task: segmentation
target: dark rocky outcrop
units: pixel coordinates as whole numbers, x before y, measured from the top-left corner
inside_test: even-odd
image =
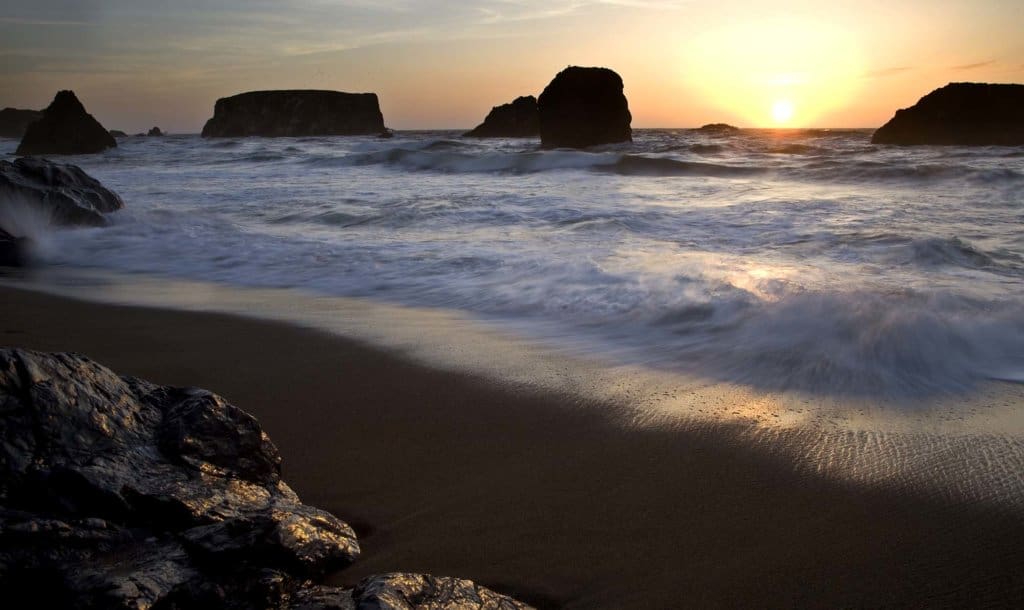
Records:
[[[1010,84],[951,83],[926,95],[910,108],[897,110],[894,117],[874,133],[871,142],[879,144],[916,145],[1024,145],[1024,85]]]
[[[152,137],[159,137],[165,135],[160,129],[159,127],[154,126],[148,131],[146,135]]]
[[[126,132],[119,130],[109,130],[110,135],[116,138],[119,138],[128,137],[128,134]]]
[[[44,115],[41,111],[10,108],[4,108],[0,113],[0,137],[17,138],[21,138],[30,124],[39,119]]]
[[[202,137],[233,137],[256,136],[276,137],[350,135],[376,135],[386,131],[376,94],[310,90],[281,90],[248,92],[220,99],[216,103],[213,117],[204,125]]]
[[[485,118],[483,123],[464,135],[467,137],[537,137],[540,132],[538,107],[536,98],[532,96],[517,97],[513,102],[494,107]]]
[[[27,240],[23,237],[16,237],[0,228],[0,267],[22,267],[26,265],[27,261]]]
[[[367,578],[353,589],[319,586],[313,580],[356,559],[360,551],[352,528],[329,513],[303,503],[281,478],[281,455],[253,417],[215,395],[201,389],[165,387],[116,374],[83,356],[0,349],[0,598],[10,607],[111,608],[425,609],[466,608],[520,609],[526,606],[464,580],[409,574],[389,574]]]
[[[626,98],[623,93],[623,81],[617,73],[607,68],[571,66],[559,73],[544,90],[538,100],[541,143],[544,148],[568,147],[579,148],[596,145],[631,141],[631,116]]]
[[[705,124],[695,131],[711,135],[726,135],[738,133],[740,132],[740,128],[734,126],[726,123],[713,123],[709,124]]]
[[[65,90],[57,93],[53,101],[43,112],[43,117],[29,125],[17,150],[17,155],[70,154],[84,154],[95,153],[117,146],[115,139],[93,116],[88,113],[72,91]]]
[[[75,165],[52,162],[44,159],[27,157],[10,162],[0,160],[0,206],[25,206],[44,219],[48,224],[63,225],[84,225],[99,226],[107,223],[105,215],[123,208],[124,204],[120,197]],[[3,226],[8,232],[21,236],[15,226]],[[0,215],[0,223],[10,214]]]

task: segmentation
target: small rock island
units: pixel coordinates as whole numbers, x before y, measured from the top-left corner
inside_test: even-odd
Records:
[[[244,137],[248,136],[285,137],[353,135],[372,135],[382,133],[386,130],[377,95],[373,93],[349,93],[320,90],[275,90],[249,92],[219,99],[215,105],[214,116],[208,120],[202,131],[202,137]]]
[[[539,114],[537,100],[533,95],[517,97],[513,102],[494,107],[486,117],[483,123],[464,135],[468,137],[536,137],[540,134],[539,121]]]
[[[63,90],[57,93],[53,101],[43,112],[43,116],[28,126],[17,150],[17,155],[66,154],[64,155],[97,153],[117,146],[115,139],[92,115],[88,113],[73,91]]]
[[[1024,84],[951,83],[926,95],[910,108],[897,110],[893,118],[873,134],[872,143],[906,145],[952,145],[973,146],[996,145],[1024,145]]]
[[[617,73],[607,68],[570,66],[556,75],[543,91],[538,100],[541,143],[543,148],[581,148],[597,145],[632,141],[630,124],[632,119],[623,90],[623,81]]]

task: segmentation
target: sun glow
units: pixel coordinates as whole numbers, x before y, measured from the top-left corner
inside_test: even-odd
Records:
[[[781,99],[774,102],[772,106],[772,116],[775,122],[780,125],[785,125],[793,118],[795,109],[793,103],[788,100]]]
[[[685,56],[683,77],[705,100],[708,106],[721,109],[722,116],[707,116],[706,122],[735,121],[747,126],[809,126],[821,121],[827,122],[829,114],[849,103],[858,88],[864,68],[859,46],[849,33],[835,25],[803,20],[781,19],[775,21],[732,25],[708,32],[690,41],[684,50]]]

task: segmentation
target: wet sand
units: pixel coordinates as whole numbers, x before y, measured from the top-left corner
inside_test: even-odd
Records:
[[[364,552],[358,563],[332,576],[334,583],[352,583],[369,573],[407,569],[470,578],[543,607],[604,608],[720,607],[1013,606],[1024,602],[1024,516],[1018,508],[986,502],[962,502],[899,484],[857,485],[800,468],[765,443],[751,443],[749,429],[729,422],[675,423],[638,428],[622,425],[633,417],[626,409],[559,392],[528,391],[472,375],[430,368],[390,352],[317,331],[224,315],[95,304],[0,287],[0,345],[81,352],[119,372],[167,384],[200,386],[213,390],[257,417],[284,455],[285,478],[306,502],[331,510],[357,528]],[[786,443],[787,431],[771,433],[772,443]]]

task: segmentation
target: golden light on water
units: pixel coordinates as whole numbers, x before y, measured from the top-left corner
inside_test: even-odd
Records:
[[[706,32],[685,45],[682,78],[699,92],[709,107],[722,109],[723,116],[709,116],[705,122],[734,121],[750,127],[767,126],[808,126],[828,121],[828,114],[850,103],[859,86],[864,66],[858,43],[851,33],[834,25],[804,20],[782,19],[752,24],[738,24]]]

